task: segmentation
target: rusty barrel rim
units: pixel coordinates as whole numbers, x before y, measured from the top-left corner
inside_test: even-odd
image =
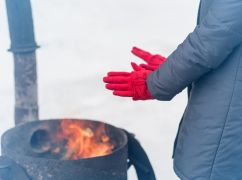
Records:
[[[113,129],[118,133],[120,134],[123,141],[120,146],[117,147],[111,154],[100,156],[88,158],[82,158],[77,160],[73,160],[55,159],[49,159],[47,160],[54,161],[64,161],[68,162],[85,161],[102,159],[103,158],[112,156],[116,154],[126,148],[128,143],[128,138],[124,131],[108,123],[100,121],[88,119],[67,118],[65,118],[57,119],[59,118],[55,119],[46,119],[28,122],[18,125],[15,127],[9,129],[5,132],[4,132],[2,136],[1,143],[2,153],[7,155],[9,154],[12,156],[20,156],[24,158],[31,158],[43,160],[43,159],[47,159],[47,158],[39,157],[34,157],[29,155],[23,154],[16,154],[16,151],[9,149],[6,140],[8,137],[10,135],[19,129],[28,126],[33,126],[39,124],[51,122],[65,120],[78,121],[83,121],[95,123],[99,124],[104,123],[108,128],[112,128]],[[6,153],[4,152],[7,151]]]

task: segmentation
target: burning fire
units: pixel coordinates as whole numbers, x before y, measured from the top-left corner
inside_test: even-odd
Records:
[[[110,139],[106,132],[104,123],[98,125],[98,127],[95,125],[81,121],[62,120],[60,124],[60,128],[58,132],[57,133],[56,138],[60,142],[65,142],[63,146],[64,146],[64,153],[63,150],[60,146],[55,147],[52,151],[53,154],[59,154],[59,153],[63,154],[61,159],[70,160],[68,159],[75,160],[83,158],[88,158],[107,155],[112,153],[114,146],[115,145],[110,142]]]

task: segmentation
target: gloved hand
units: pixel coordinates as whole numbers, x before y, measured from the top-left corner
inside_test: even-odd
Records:
[[[162,56],[157,54],[158,55],[153,55],[150,53],[139,48],[135,47],[134,46],[131,52],[138,57],[142,59],[146,62],[148,63],[146,64],[140,64],[139,66],[147,70],[153,71],[157,69],[158,69],[159,65],[160,65],[166,61],[166,58]]]
[[[132,97],[133,100],[144,100],[153,99],[151,96],[149,91],[147,87],[146,80],[148,76],[152,71],[146,70],[142,68],[134,63],[131,63],[132,67],[133,67],[134,71],[130,72],[109,72],[106,77],[103,78],[103,81],[108,84],[106,84],[106,88],[113,91],[113,94],[117,96],[126,97]]]

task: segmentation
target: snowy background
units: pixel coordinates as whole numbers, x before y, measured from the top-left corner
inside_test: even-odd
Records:
[[[198,4],[198,0],[149,0],[124,0],[120,1],[108,0],[90,0],[86,1],[74,0],[32,0],[35,29],[37,42],[42,47],[37,52],[38,63],[39,97],[40,115],[41,119],[64,117],[85,118],[105,121],[119,127],[122,127],[136,134],[138,138],[146,150],[154,167],[158,180],[177,180],[172,168],[172,148],[179,121],[186,104],[186,90],[178,95],[170,102],[149,101],[133,102],[129,99],[114,97],[109,91],[105,90],[102,78],[109,70],[131,70],[130,61],[142,62],[130,53],[131,48],[135,45],[144,49],[167,56],[174,50],[195,27]],[[6,51],[10,46],[4,1],[0,1],[0,120],[0,135],[6,130],[13,126],[14,95],[13,66],[12,55]],[[131,180],[136,180],[133,169],[129,174]]]

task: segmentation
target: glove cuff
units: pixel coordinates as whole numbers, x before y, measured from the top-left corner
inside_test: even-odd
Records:
[[[143,70],[138,72],[137,71],[134,73],[132,73],[131,77],[133,80],[131,85],[133,90],[133,99],[134,101],[139,100],[143,100],[154,99],[151,95],[148,89],[146,82],[146,80],[148,76],[151,72],[152,71]]]

